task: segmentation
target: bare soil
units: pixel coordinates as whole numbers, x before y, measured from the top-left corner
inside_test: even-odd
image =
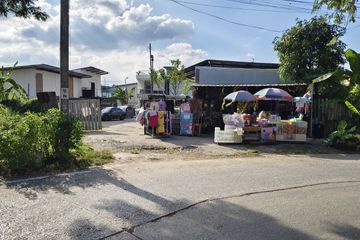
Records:
[[[323,144],[322,141],[311,141],[307,143],[281,143],[269,145],[253,144],[248,143],[232,145],[218,145],[213,142],[213,135],[209,134],[199,137],[177,136],[172,136],[168,138],[155,138],[148,135],[144,135],[143,127],[132,119],[123,121],[103,122],[103,130],[99,131],[86,133],[85,142],[89,144],[96,149],[109,149],[113,151],[118,163],[120,162],[149,161],[190,160],[239,158],[270,154],[277,155],[302,155],[325,154],[341,154],[338,151]]]

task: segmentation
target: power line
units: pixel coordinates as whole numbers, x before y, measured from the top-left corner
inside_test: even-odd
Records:
[[[305,8],[296,6],[287,5],[279,4],[280,3],[275,4],[268,2],[261,1],[261,2],[252,1],[252,2],[236,0],[226,0],[224,1],[232,2],[240,4],[244,4],[248,5],[259,6],[263,7],[280,9],[289,10],[295,10],[308,11],[312,11],[312,9]]]
[[[240,26],[257,29],[264,30],[272,32],[280,33],[283,32],[283,31],[271,29],[263,27],[253,25],[245,24],[241,23],[226,19],[222,17],[215,15],[211,14],[207,12],[195,9],[184,4],[176,0],[169,0],[179,5],[198,13],[212,17],[225,22]]]
[[[276,10],[262,9],[249,8],[237,7],[231,6],[217,5],[202,3],[198,3],[186,1],[177,1],[179,2],[190,5],[202,6],[207,7],[218,8],[236,10],[252,11],[263,12],[268,12],[285,13],[290,13],[287,11]],[[298,13],[298,11],[294,11],[294,13]]]

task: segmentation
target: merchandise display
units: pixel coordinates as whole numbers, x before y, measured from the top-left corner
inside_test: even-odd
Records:
[[[276,140],[279,141],[289,141],[302,142],[306,141],[307,127],[307,122],[301,120],[295,119],[291,119],[293,120],[283,120],[277,127],[277,131]]]
[[[180,135],[192,135],[193,121],[193,114],[191,113],[181,113],[180,116]]]

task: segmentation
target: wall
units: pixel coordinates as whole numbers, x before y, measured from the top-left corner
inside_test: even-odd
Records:
[[[15,70],[12,78],[19,84],[23,87],[26,92],[27,92],[30,99],[36,98],[36,74],[39,73],[43,75],[43,92],[56,92],[56,96],[60,96],[60,90],[61,86],[60,79],[60,75],[57,73],[33,69],[18,69]],[[74,78],[74,98],[78,98],[82,96],[81,87],[81,83],[82,79]]]
[[[91,78],[84,78],[81,80],[80,91],[82,91],[82,89],[86,89],[90,90],[91,88],[91,82],[94,82],[95,84],[95,95],[96,97],[100,97],[102,96],[101,87],[101,75],[83,70],[76,70],[76,72],[82,73],[91,76]]]
[[[273,84],[282,83],[278,73],[278,69],[256,69],[234,68],[230,68],[208,67],[196,67],[196,78],[197,83],[202,84],[229,84],[227,85],[236,84]]]
[[[36,73],[34,69],[18,69],[20,70],[15,70],[13,75],[12,76],[13,79],[20,85],[21,85],[26,92],[30,98],[36,98],[36,86],[35,73]]]

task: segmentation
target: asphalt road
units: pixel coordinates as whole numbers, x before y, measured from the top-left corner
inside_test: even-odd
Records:
[[[52,177],[0,183],[0,239],[141,239],[145,240],[156,239],[351,239],[360,239],[360,155],[300,156],[286,156],[268,155],[260,157],[232,159],[220,159],[188,161],[171,161],[171,154],[168,161],[115,164],[78,173],[58,175]]]

